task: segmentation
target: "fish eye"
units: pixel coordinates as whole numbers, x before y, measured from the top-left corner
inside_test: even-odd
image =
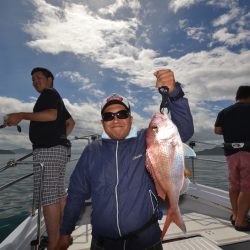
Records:
[[[158,131],[158,127],[156,126],[152,126],[151,128],[156,134]]]

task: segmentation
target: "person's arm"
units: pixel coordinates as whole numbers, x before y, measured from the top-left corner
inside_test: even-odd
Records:
[[[68,248],[72,243],[72,239],[70,235],[60,235],[60,237],[57,243],[56,248],[58,250],[67,250]]]
[[[23,120],[27,120],[34,121],[42,122],[55,121],[57,117],[57,110],[55,109],[46,109],[46,110],[38,112],[22,112],[7,114],[7,116],[5,120],[4,121],[4,125],[9,126],[17,125],[19,123]]]
[[[165,69],[167,70],[160,70],[154,73],[157,79],[156,83],[156,87],[159,88],[163,86],[165,86],[169,88],[170,97],[169,108],[171,114],[171,118],[177,127],[182,140],[183,141],[185,142],[191,138],[194,132],[194,127],[193,120],[188,102],[187,98],[183,98],[184,94],[182,90],[181,85],[177,82],[175,81],[174,72],[169,69]]]
[[[222,127],[215,127],[214,130],[215,134],[222,135],[223,134],[222,131]]]
[[[35,105],[36,106],[39,102],[39,109],[35,110],[32,111],[34,112],[21,112],[8,114],[5,120],[5,125],[7,126],[11,126],[16,125],[22,121],[22,120],[26,120],[38,122],[48,122],[55,121],[57,118],[58,113],[57,108],[58,102],[60,97],[56,92],[51,89],[45,89],[40,95]]]
[[[71,116],[70,118],[66,120],[66,135],[68,136],[72,131],[75,125],[75,122]]]
[[[179,83],[176,83],[176,90],[170,94],[170,100],[169,107],[172,121],[174,122],[178,129],[181,138],[183,142],[185,142],[191,138],[193,136],[194,132],[194,127],[193,120],[188,101],[188,99],[180,95],[182,91],[181,87]]]
[[[89,153],[88,147],[86,147],[77,163],[75,168],[71,176],[68,190],[68,194],[64,211],[63,218],[60,229],[60,234],[61,236],[58,245],[62,245],[67,244],[70,235],[75,228],[76,223],[84,206],[84,201],[90,198],[90,182],[89,184],[90,179],[88,171],[88,151]]]
[[[219,135],[223,135],[223,127],[224,121],[223,123],[224,119],[224,114],[223,110],[219,112],[216,119],[214,127],[214,133]]]

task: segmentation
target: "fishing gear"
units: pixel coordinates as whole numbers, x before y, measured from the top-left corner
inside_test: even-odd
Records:
[[[20,125],[16,125],[18,133],[19,131],[19,134],[22,130],[21,131],[21,126]],[[3,124],[1,126],[0,124],[0,129],[5,128],[7,126]]]
[[[16,125],[18,133],[19,131],[19,134],[22,130],[20,125]],[[5,126],[7,125],[4,124],[0,125],[0,129],[7,127]],[[3,118],[4,122],[8,117],[8,115],[4,116],[4,120]]]
[[[159,92],[162,96],[162,100],[160,106],[160,111],[163,115],[163,113],[164,108],[167,108],[169,114],[169,88],[167,86],[163,86],[159,88],[158,89]]]
[[[33,155],[33,152],[30,153],[16,160],[12,160],[14,159],[9,160],[5,166],[4,167],[0,167],[0,172],[1,172],[7,169],[7,168],[14,167],[18,164],[17,163],[27,158],[28,158]]]

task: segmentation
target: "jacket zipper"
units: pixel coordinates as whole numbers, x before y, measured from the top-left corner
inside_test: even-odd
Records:
[[[118,193],[119,177],[119,172],[118,157],[118,142],[117,140],[116,151],[116,183],[115,190],[116,206],[116,212],[117,222],[117,226],[120,237],[122,236],[119,224],[119,208],[118,197]]]

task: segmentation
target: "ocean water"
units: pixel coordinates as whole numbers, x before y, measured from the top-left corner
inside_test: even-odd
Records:
[[[33,186],[33,176],[31,176],[13,185],[8,187],[0,192],[0,242],[2,242],[13,230],[18,225],[32,212]],[[9,168],[0,173],[0,187],[1,187],[16,179],[29,174],[33,172],[33,166],[30,164],[26,165],[18,165]],[[79,155],[72,155],[71,160],[67,165],[66,172],[66,184],[68,184],[69,178],[72,172],[79,157]],[[9,155],[0,155],[0,169],[6,166],[7,162],[12,159],[16,160],[24,156],[22,155]],[[27,161],[32,161],[32,156],[24,160]]]
[[[6,238],[13,230],[20,223],[31,213],[32,203],[32,196],[33,178],[32,176],[9,187],[4,190],[0,191],[0,242]],[[192,161],[188,159],[185,163],[187,168],[191,171],[194,169],[194,174],[191,178],[191,181],[194,176],[194,180],[202,184],[211,186],[225,190],[228,190],[227,171],[226,163],[212,162],[208,160],[195,160],[195,164],[192,166]],[[1,172],[0,173],[0,187],[22,176],[32,173],[32,165],[18,165]],[[71,160],[67,165],[66,174],[66,183],[68,183],[71,174],[80,155],[72,155]],[[10,159],[18,159],[24,155],[0,155],[0,169],[5,166]],[[224,156],[199,156],[199,158],[216,160],[221,161],[225,161]],[[29,157],[27,161],[31,161],[33,157]]]

